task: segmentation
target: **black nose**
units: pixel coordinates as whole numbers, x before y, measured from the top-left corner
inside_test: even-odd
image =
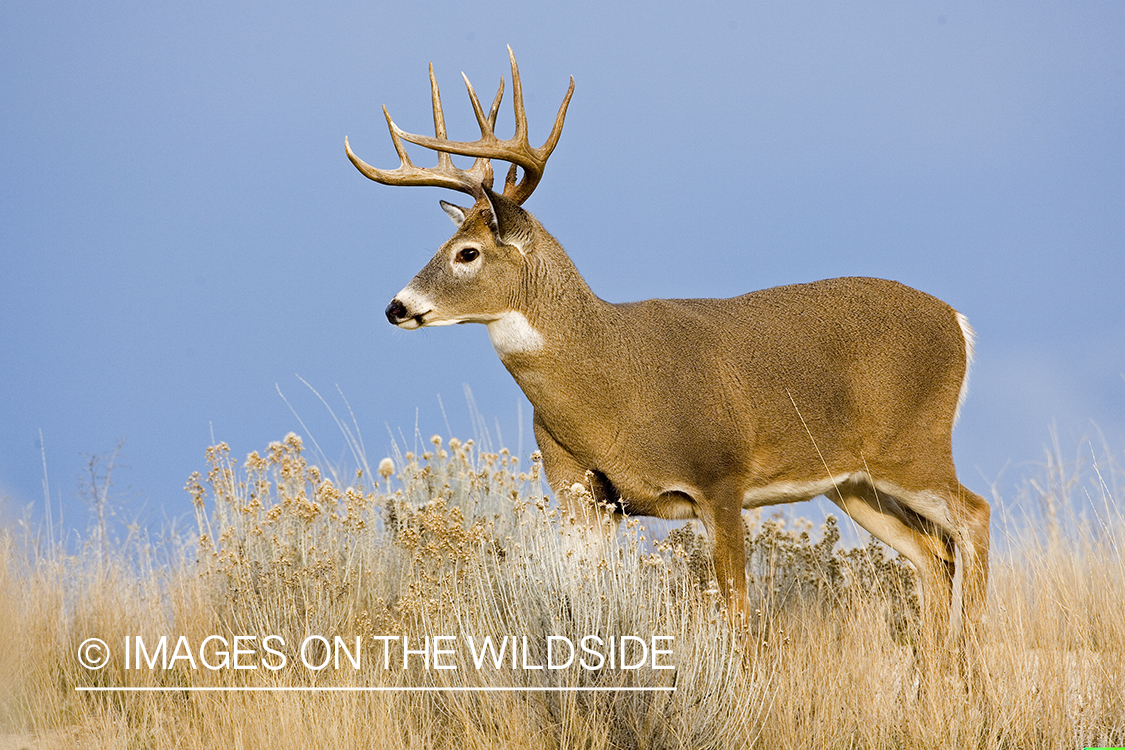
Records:
[[[390,323],[396,325],[400,323],[408,317],[405,305],[396,298],[390,302],[385,311],[386,317]]]

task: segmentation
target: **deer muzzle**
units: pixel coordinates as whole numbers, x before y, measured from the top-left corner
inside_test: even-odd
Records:
[[[386,306],[385,314],[389,322],[394,325],[399,326],[416,317],[410,313],[403,302],[396,298]]]
[[[406,310],[406,306],[396,298],[391,300],[389,305],[387,305],[387,317],[391,325],[398,325],[410,317]]]

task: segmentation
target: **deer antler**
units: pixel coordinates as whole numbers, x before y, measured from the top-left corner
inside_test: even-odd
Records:
[[[345,136],[345,148],[348,157],[360,172],[370,179],[387,185],[430,186],[444,187],[470,194],[475,198],[483,197],[482,186],[492,188],[493,174],[490,162],[484,158],[478,158],[468,170],[459,169],[452,162],[449,151],[438,149],[438,164],[431,169],[413,165],[400,139],[406,134],[395,125],[384,105],[383,110],[394,145],[401,162],[400,166],[392,171],[374,168],[355,155]],[[431,63],[429,68],[436,138],[432,140],[446,142],[446,131],[439,90]],[[486,122],[489,128],[494,126],[504,88],[504,82],[502,77],[498,91]]]
[[[409,134],[401,130],[391,119],[384,106],[384,112],[395,148],[401,160],[400,166],[393,170],[381,170],[370,166],[354,155],[345,137],[345,146],[348,157],[361,173],[373,180],[388,185],[420,185],[444,187],[467,193],[476,198],[482,197],[485,187],[492,189],[493,175],[490,160],[495,158],[511,163],[505,182],[504,196],[520,204],[528,199],[541,179],[545,165],[560,136],[568,105],[574,90],[573,76],[547,141],[539,148],[530,147],[527,123],[518,68],[513,52],[509,46],[514,92],[513,97],[516,131],[512,138],[505,140],[497,138],[494,131],[498,110],[504,91],[503,77],[489,113],[486,117],[468,77],[463,75],[481,133],[481,138],[473,142],[451,141],[447,139],[439,92],[431,63],[430,72],[435,128],[435,137]],[[403,140],[438,152],[438,166],[429,169],[417,167],[410,160],[402,144]],[[453,165],[450,154],[478,157],[470,170],[461,170]],[[524,170],[523,179],[517,184],[517,166]]]

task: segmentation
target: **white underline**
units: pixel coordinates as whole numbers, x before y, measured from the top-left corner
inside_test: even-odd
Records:
[[[227,686],[141,687],[77,686],[75,692],[674,692],[676,687],[520,687],[516,686],[484,687],[451,686],[447,687],[387,686],[358,686],[326,687],[310,686],[247,687]]]

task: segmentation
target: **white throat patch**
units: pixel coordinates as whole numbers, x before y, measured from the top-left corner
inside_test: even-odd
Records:
[[[542,338],[539,332],[533,327],[522,313],[509,310],[496,319],[487,323],[488,334],[495,350],[500,357],[513,354],[535,353],[542,348]]]

